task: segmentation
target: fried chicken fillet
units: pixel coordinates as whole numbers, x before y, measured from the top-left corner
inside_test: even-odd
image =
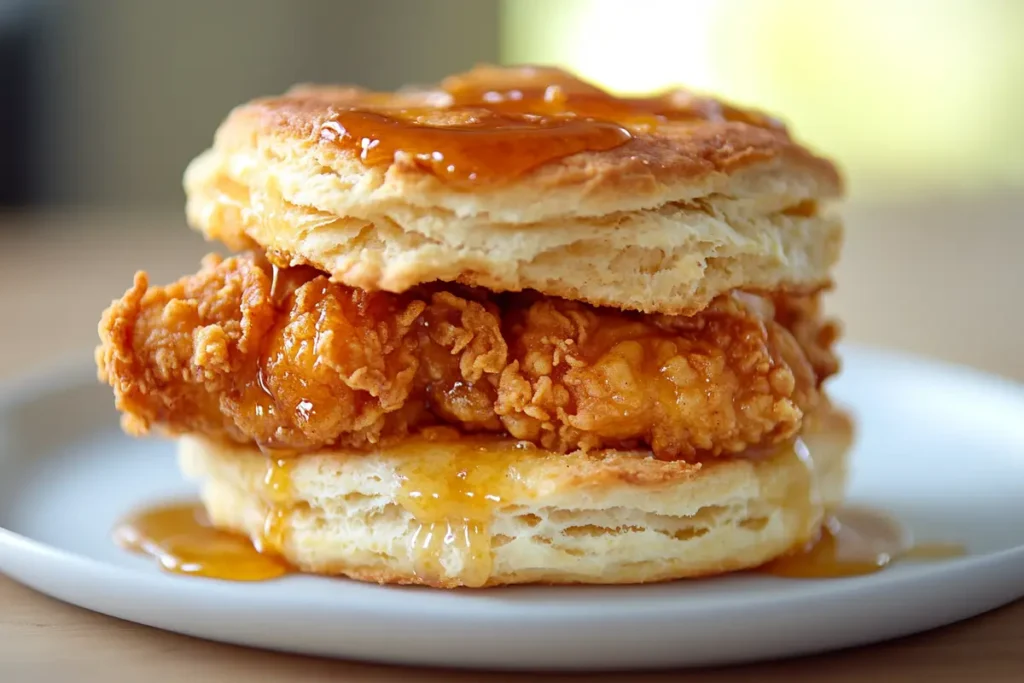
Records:
[[[206,257],[199,272],[165,287],[150,286],[146,274],[137,273],[133,286],[103,314],[96,354],[100,378],[114,388],[127,431],[201,435],[226,441],[301,452],[328,447],[365,447],[400,439],[432,425],[450,425],[463,431],[507,434],[557,452],[609,448],[650,448],[659,459],[690,459],[734,453],[784,442],[799,432],[803,417],[822,399],[817,386],[837,368],[831,349],[836,329],[821,319],[816,296],[759,297],[738,292],[720,297],[694,316],[644,315],[529,293],[499,294],[457,285],[423,285],[402,294],[366,291],[338,284],[311,268],[274,269],[260,256],[244,255],[230,258]]]

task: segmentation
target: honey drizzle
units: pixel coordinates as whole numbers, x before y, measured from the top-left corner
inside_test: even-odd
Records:
[[[288,530],[295,498],[293,488],[292,477],[295,461],[294,454],[272,451],[268,449],[264,452],[267,457],[267,465],[263,482],[263,494],[268,508],[264,518],[262,533],[251,539],[254,546],[259,552],[280,556],[288,543]]]
[[[819,476],[814,467],[814,462],[807,442],[813,443],[814,434],[799,437],[788,443],[777,448],[765,461],[770,468],[788,470],[784,475],[780,472],[778,476],[768,478],[782,481],[786,483],[781,489],[775,490],[770,489],[765,492],[765,498],[772,507],[779,510],[790,517],[789,526],[802,531],[808,541],[813,538],[824,510],[819,487]]]
[[[457,568],[461,584],[470,587],[483,587],[491,576],[493,561],[490,525],[495,511],[527,495],[523,479],[532,459],[529,453],[534,447],[515,442],[463,436],[454,449],[452,442],[419,442],[410,446],[418,454],[398,469],[399,487],[397,498],[400,505],[412,515],[414,527],[410,548],[414,573],[426,583],[436,585],[449,583],[453,565]]]
[[[708,97],[701,97],[682,90],[672,90],[644,97],[618,97],[558,70],[534,70],[532,74],[497,86],[492,82],[469,74],[448,79],[441,85],[450,98],[450,107],[479,107],[494,112],[594,120],[614,121],[634,129],[646,130],[663,124],[709,122],[715,123],[740,122],[758,127],[785,130],[781,122],[758,112],[737,108]]]
[[[299,287],[316,278],[325,274],[311,266],[297,265],[282,266],[271,260],[271,286],[270,297],[277,309],[284,309],[288,303],[291,296]]]
[[[280,363],[281,355],[291,351],[289,340],[275,329],[264,335],[251,378],[246,380],[242,393],[242,409],[256,418],[257,423],[276,424],[278,415],[288,412],[290,406],[278,404],[272,381],[275,377],[272,369]],[[321,277],[323,273],[309,266],[280,266],[269,253],[271,277],[270,298],[277,310],[283,314],[290,307],[296,290],[317,278]],[[299,453],[291,449],[281,448],[277,433],[270,429],[267,433],[255,435],[254,442],[269,458],[295,457]],[[313,417],[317,407],[316,402],[304,396],[291,410],[307,422]],[[276,327],[286,325],[290,319],[289,315],[282,314],[277,316]],[[292,381],[292,377],[285,375],[283,380]],[[278,347],[277,343],[284,344],[284,349]]]
[[[626,143],[632,136],[628,130],[613,122],[585,120],[560,120],[502,114],[487,108],[469,112],[472,117],[465,125],[441,126],[418,122],[414,111],[387,114],[356,110],[338,112],[318,126],[320,140],[349,148],[367,166],[388,166],[400,157],[407,157],[416,165],[450,182],[473,182],[488,176],[516,177],[546,162],[586,151],[606,151]]]
[[[320,142],[344,148],[368,166],[388,166],[402,159],[454,184],[474,184],[512,179],[554,160],[585,152],[605,152],[627,144],[636,132],[645,132],[662,125],[691,125],[698,122],[735,122],[784,132],[780,122],[757,112],[744,110],[680,90],[670,91],[647,97],[617,97],[560,70],[530,67],[506,69],[484,67],[443,80],[440,91],[395,94],[345,91],[347,95],[334,101],[327,92],[296,90],[291,96],[298,106],[327,107],[328,115],[315,123],[313,134]]]

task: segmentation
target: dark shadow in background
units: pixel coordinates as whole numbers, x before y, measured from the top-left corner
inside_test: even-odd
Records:
[[[179,180],[186,163],[210,144],[215,128],[233,106],[257,96],[279,93],[296,82],[351,82],[374,88],[393,88],[403,84],[429,82],[477,63],[498,61],[499,0],[176,0],[168,2],[121,0],[0,0],[0,205],[181,208],[183,198]]]
[[[40,171],[35,168],[32,140],[37,137],[34,103],[38,101],[41,85],[40,62],[41,52],[40,37],[46,33],[45,20],[47,15],[43,7],[28,0],[0,0],[0,208],[19,207],[33,204],[39,199],[40,189],[36,181]]]

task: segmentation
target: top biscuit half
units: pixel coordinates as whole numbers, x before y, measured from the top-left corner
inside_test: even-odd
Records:
[[[644,312],[693,313],[727,291],[810,291],[826,286],[840,250],[842,227],[832,210],[843,189],[836,167],[795,142],[781,123],[765,115],[678,90],[641,98],[617,98],[558,69],[480,67],[431,87],[382,93],[349,87],[300,86],[279,97],[256,100],[234,109],[218,130],[213,147],[194,160],[185,173],[188,219],[195,228],[235,249],[263,248],[277,265],[308,264],[327,272],[336,280],[355,287],[399,292],[428,281],[460,282],[498,291],[536,290],[544,294]]]

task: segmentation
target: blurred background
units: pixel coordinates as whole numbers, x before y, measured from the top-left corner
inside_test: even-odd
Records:
[[[190,272],[208,246],[184,227],[180,175],[189,159],[209,144],[215,127],[233,105],[304,81],[345,81],[382,89],[432,80],[482,61],[560,64],[616,92],[636,92],[682,84],[781,114],[804,141],[840,161],[850,183],[847,248],[831,307],[846,323],[848,339],[946,358],[1024,379],[1024,328],[1018,296],[1024,253],[1024,3],[1016,0],[33,0],[0,0],[0,239],[1,373],[52,362],[58,356],[93,346],[99,310],[128,286],[133,270],[146,267],[157,282]]]

